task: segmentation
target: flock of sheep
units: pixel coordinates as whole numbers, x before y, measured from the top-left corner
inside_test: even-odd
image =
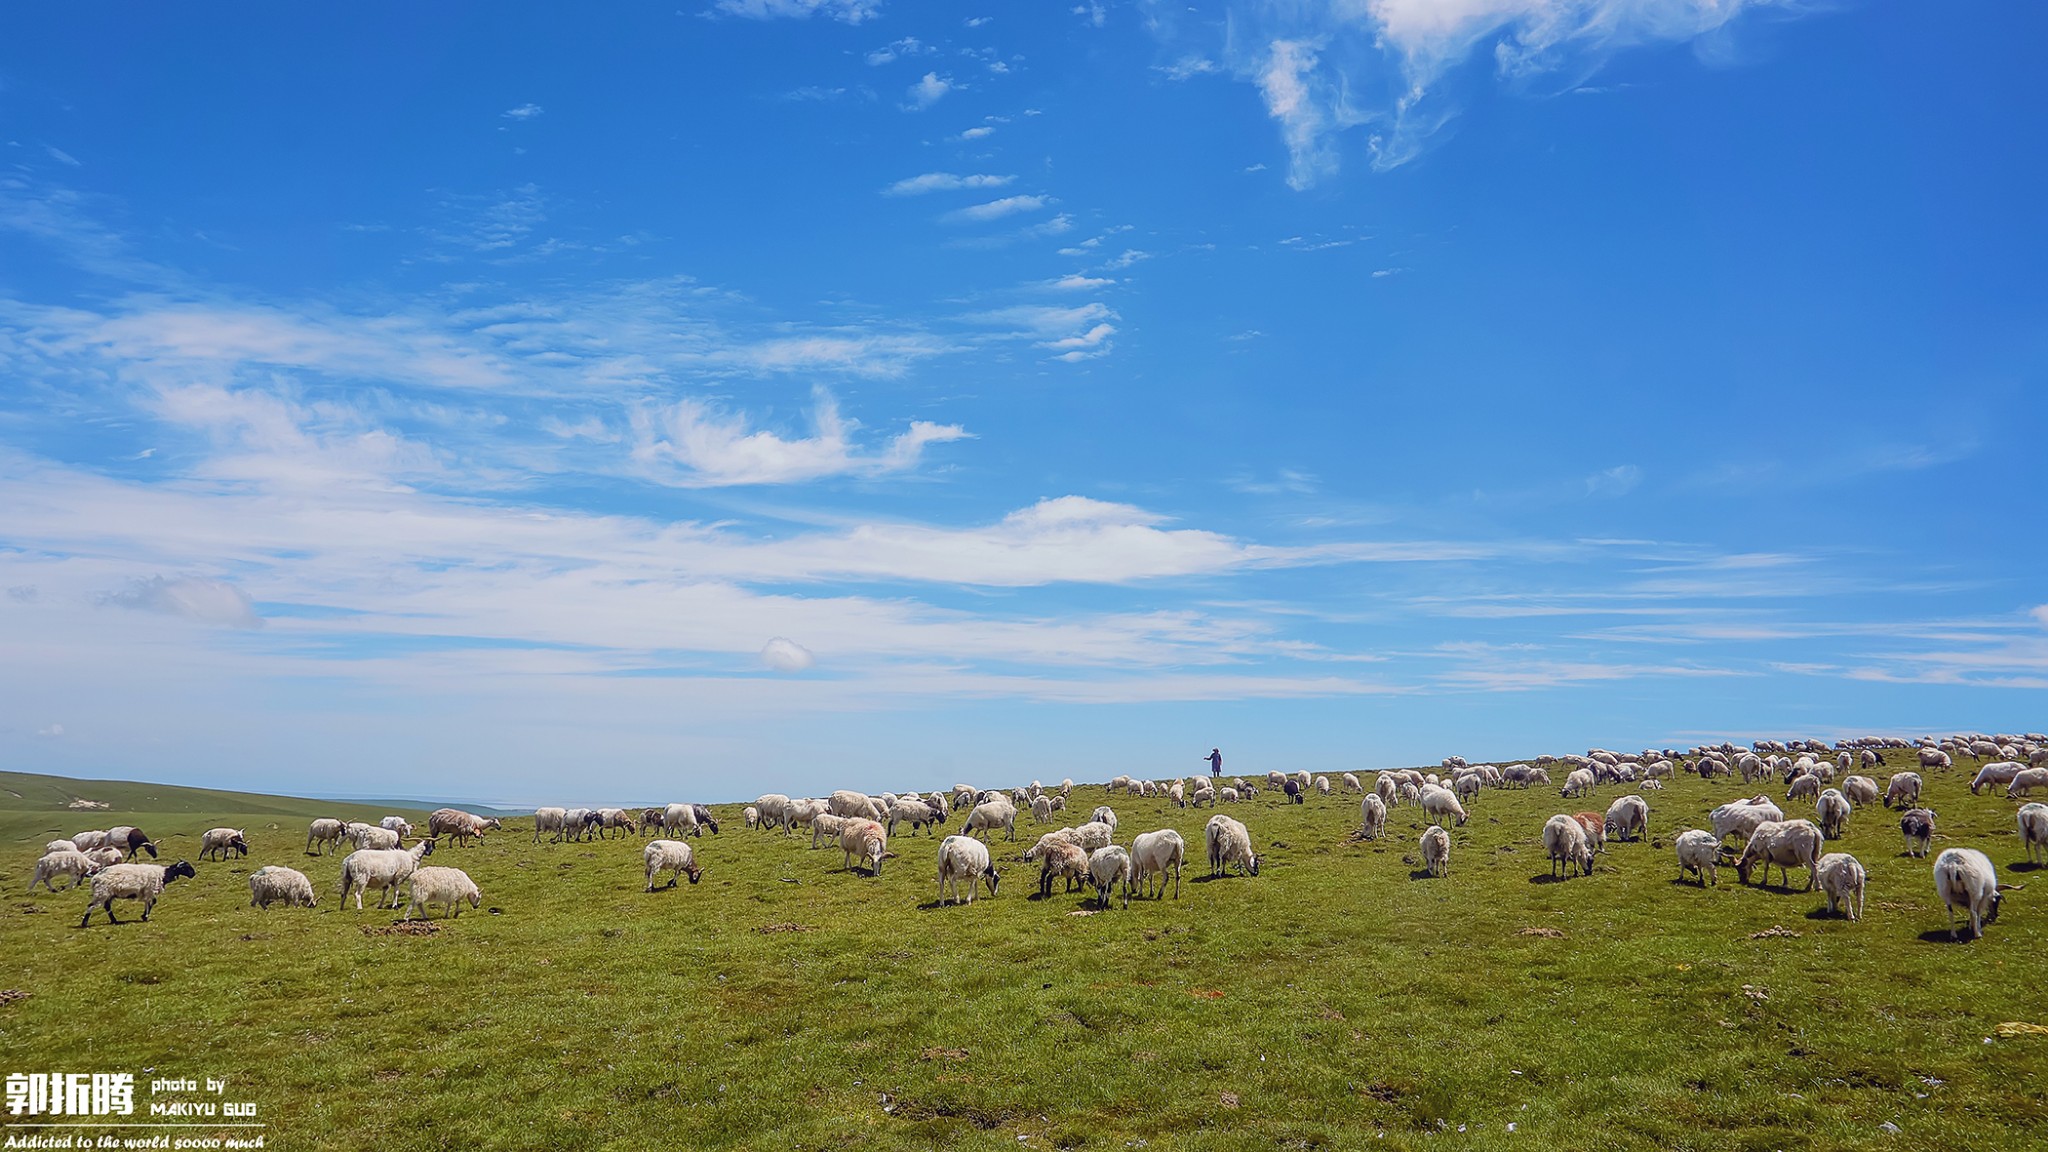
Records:
[[[1361,777],[1268,772],[1263,789],[1296,803],[1342,791],[1360,794],[1361,839],[1384,838],[1390,809],[1415,805],[1431,823],[1419,839],[1420,860],[1430,877],[1449,873],[1452,838],[1445,825],[1460,826],[1483,789],[1551,785],[1553,768],[1566,774],[1560,795],[1579,799],[1608,784],[1633,788],[1600,811],[1561,812],[1545,821],[1540,835],[1553,877],[1589,874],[1608,840],[1648,839],[1651,795],[1679,771],[1785,787],[1785,802],[1812,801],[1815,820],[1792,819],[1764,792],[1722,804],[1710,813],[1710,829],[1685,829],[1673,839],[1681,876],[1716,885],[1719,867],[1730,861],[1745,885],[1755,870],[1805,868],[1808,891],[1820,887],[1830,910],[1861,918],[1867,872],[1852,855],[1822,849],[1842,836],[1854,811],[1879,803],[1898,809],[1909,853],[1926,855],[1937,815],[1921,805],[1922,771],[1949,769],[1958,755],[1985,760],[1969,788],[2003,785],[2011,798],[2048,785],[2048,736],[2022,736],[1957,735],[1946,739],[1761,742],[1635,753],[1605,751],[1496,766],[1448,757],[1436,772],[1393,768]],[[986,842],[998,832],[1014,842],[1021,811],[1044,825],[1066,809],[1074,783],[1001,792],[963,785],[926,795],[837,791],[822,800],[765,794],[742,810],[746,826],[839,845],[845,867],[879,877],[898,829],[938,831],[965,812],[959,832],[941,839],[936,850],[937,903],[972,902],[979,888],[995,896],[1002,880]],[[446,807],[432,813],[422,836],[402,817],[387,816],[377,825],[320,818],[308,827],[307,856],[351,846],[340,866],[340,896],[377,892],[379,908],[404,904],[403,918],[481,905],[481,890],[462,869],[422,864],[440,843],[465,844],[501,827],[500,821]],[[1021,857],[1039,867],[1038,892],[1091,888],[1102,909],[1155,884],[1161,899],[1170,874],[1177,900],[1188,849],[1177,830],[1155,829],[1118,846],[1116,813],[1103,804],[1083,823],[1045,833]],[[157,856],[157,844],[136,827],[87,832],[47,844],[29,887],[66,877],[93,890],[81,927],[101,908],[113,922],[115,900],[139,900],[144,921],[169,883],[196,874],[192,863],[137,863],[138,853]],[[646,892],[704,875],[688,838],[720,830],[710,808],[694,803],[643,808],[538,808],[532,841],[664,835],[641,848]],[[1949,848],[1936,857],[1932,875],[1955,937],[1959,911],[1976,939],[1996,916],[2005,891],[1988,856],[1972,848]],[[1182,809],[1245,803],[1260,794],[1262,782],[1219,778],[1155,781],[1119,776],[1108,783],[1110,793],[1160,798]],[[1209,874],[1258,875],[1260,863],[1245,823],[1215,811],[1203,831]],[[296,868],[270,864],[249,875],[252,906],[315,906],[311,879]],[[2027,802],[2016,814],[2028,860],[2048,862],[2048,805]],[[248,855],[244,830],[215,827],[201,836],[200,860]],[[1914,768],[1893,771],[1883,789],[1862,771],[1887,766],[1887,755],[1910,758]]]

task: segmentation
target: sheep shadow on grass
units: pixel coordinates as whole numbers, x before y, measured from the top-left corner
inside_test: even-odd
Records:
[[[2008,865],[2008,871],[2016,873],[2030,873],[2041,870],[2048,865],[2029,861],[2022,861]]]
[[[1920,933],[1917,938],[1922,943],[1941,945],[1965,945],[1973,942],[1968,925],[1960,924],[1956,936],[1952,938],[1948,929],[1943,928]]]

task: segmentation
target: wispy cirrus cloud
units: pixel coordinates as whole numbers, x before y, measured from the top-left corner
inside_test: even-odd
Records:
[[[966,189],[984,189],[1006,186],[1014,181],[1014,175],[976,174],[960,175],[942,172],[933,172],[900,180],[883,189],[882,195],[900,197]]]
[[[882,6],[880,0],[717,0],[710,12],[753,20],[802,19],[819,16],[849,24],[860,24],[879,16]]]
[[[991,221],[1018,214],[1040,211],[1052,202],[1049,197],[1041,195],[1016,195],[974,205],[949,212],[942,219],[949,223],[978,223]]]
[[[744,416],[722,412],[702,400],[680,400],[659,410],[641,409],[634,413],[632,457],[647,478],[679,487],[698,488],[802,482],[837,476],[880,476],[917,467],[926,445],[970,438],[962,427],[917,420],[875,452],[861,452],[852,441],[858,424],[842,415],[836,399],[822,389],[814,393],[810,436],[786,437],[769,430],[750,430]]]

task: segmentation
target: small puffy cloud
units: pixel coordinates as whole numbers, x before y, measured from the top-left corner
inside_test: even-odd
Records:
[[[122,591],[103,594],[96,599],[99,605],[179,616],[218,626],[253,629],[262,627],[263,623],[247,593],[231,583],[189,576],[167,581],[159,575],[145,580],[134,580]]]
[[[1155,70],[1163,73],[1170,79],[1177,81],[1184,81],[1198,75],[1215,73],[1219,71],[1218,65],[1213,61],[1201,56],[1188,55],[1170,65],[1154,66]]]
[[[884,189],[882,194],[889,196],[906,196],[953,190],[1001,187],[1014,181],[1015,176],[984,174],[958,175],[950,173],[934,172],[900,180]]]
[[[518,121],[525,121],[535,119],[543,114],[544,110],[541,106],[531,103],[528,103],[509,109],[502,113],[502,117]]]
[[[964,26],[970,28],[976,28],[981,27],[993,22],[994,17],[981,16],[979,17],[972,17],[963,21]]]
[[[803,672],[815,664],[815,656],[810,650],[790,639],[778,636],[770,639],[760,652],[760,658],[763,664],[774,671],[786,673]]]
[[[1585,478],[1585,486],[1588,496],[1621,496],[1634,489],[1640,482],[1641,470],[1633,464],[1623,464],[1603,470]]]
[[[1115,285],[1118,281],[1108,278],[1092,277],[1076,274],[1071,274],[1052,281],[1047,286],[1057,291],[1090,291]]]
[[[808,19],[815,14],[850,24],[860,24],[879,15],[880,0],[718,0],[714,10],[721,14],[763,21],[783,18]]]
[[[1105,263],[1103,267],[1107,270],[1119,270],[1130,267],[1140,262],[1151,258],[1152,254],[1140,250],[1128,249],[1121,254]]]
[[[985,222],[1020,213],[1037,211],[1046,207],[1049,202],[1048,197],[1037,195],[1017,195],[979,204],[947,213],[943,219],[955,223]]]
[[[45,739],[59,739],[65,735],[65,729],[63,723],[53,723],[46,727],[36,731],[37,737]]]
[[[843,416],[831,394],[819,389],[814,395],[812,436],[787,438],[769,430],[749,430],[745,417],[725,414],[698,400],[683,400],[658,411],[644,410],[635,414],[633,457],[651,479],[685,488],[791,483],[842,475],[873,476],[909,470],[920,462],[924,446],[972,437],[962,427],[915,420],[878,452],[862,453],[852,441],[858,422]]]
[[[957,86],[948,78],[939,76],[936,72],[927,72],[919,81],[909,87],[906,94],[906,108],[910,110],[923,110],[929,108]]]
[[[962,141],[971,141],[985,138],[995,133],[995,127],[984,125],[968,129],[960,133],[958,139]]]
[[[868,53],[865,59],[870,66],[881,66],[904,57],[933,54],[934,50],[914,37],[905,37],[883,47]]]

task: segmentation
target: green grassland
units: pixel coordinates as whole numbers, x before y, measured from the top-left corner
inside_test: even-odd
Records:
[[[1612,845],[1592,877],[1549,883],[1539,829],[1550,813],[1605,807],[1623,787],[1568,801],[1551,789],[1485,792],[1456,832],[1448,878],[1419,874],[1417,809],[1394,809],[1386,842],[1358,842],[1356,796],[1235,805],[1264,858],[1261,876],[1200,881],[1204,812],[1081,787],[1074,806],[1114,805],[1122,842],[1158,826],[1180,829],[1197,859],[1179,896],[1086,915],[1081,893],[1036,899],[1036,871],[1015,859],[1042,830],[1023,816],[1016,844],[997,844],[1003,890],[968,907],[934,907],[934,839],[900,835],[879,879],[843,870],[840,852],[742,828],[736,805],[717,807],[725,832],[696,841],[703,883],[644,894],[638,840],[534,845],[528,821],[432,857],[477,879],[486,904],[426,936],[386,933],[396,914],[338,905],[339,856],[302,856],[306,818],[374,814],[347,804],[0,774],[0,985],[30,994],[0,1005],[0,1071],[48,1069],[230,1078],[229,1097],[256,1101],[272,1148],[1640,1148],[1644,1149],[2041,1148],[2048,1139],[2048,1036],[1996,1034],[2001,1022],[2048,1023],[2048,882],[2014,893],[1984,940],[1951,945],[1927,861],[1905,858],[1893,813],[1858,810],[1840,843],[1871,871],[1865,920],[1821,918],[1818,892],[1679,882],[1669,839],[1744,786],[1684,777],[1650,798],[1653,842]],[[151,922],[77,927],[86,895],[25,890],[43,839],[118,822],[185,838],[217,823],[248,827],[253,853],[169,888]],[[1928,776],[1925,802],[1941,815],[1937,845],[1983,848],[2008,880],[2030,880],[2003,789],[1968,794],[1969,761]],[[248,907],[247,873],[271,862],[307,871],[322,898],[314,910]],[[196,840],[171,840],[167,857],[196,854]],[[86,812],[64,807],[80,796],[114,805]]]

